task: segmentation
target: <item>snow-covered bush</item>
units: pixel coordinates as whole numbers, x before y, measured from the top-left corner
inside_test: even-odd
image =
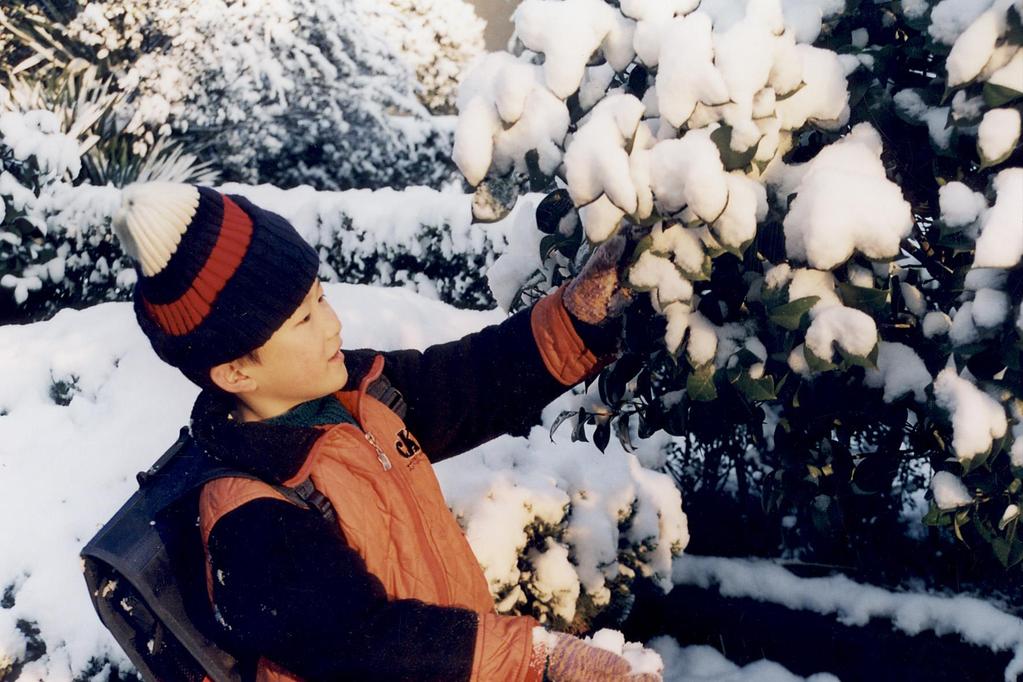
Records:
[[[530,221],[532,206],[526,202],[504,221],[483,232],[471,224],[471,195],[440,192],[424,187],[414,187],[399,191],[390,189],[317,192],[308,187],[280,190],[267,186],[251,187],[228,183],[221,191],[243,194],[259,205],[282,215],[292,222],[309,243],[317,247],[321,260],[320,276],[323,280],[388,286],[401,285],[413,289],[426,296],[466,308],[489,309],[495,306],[485,274],[495,260],[506,248],[515,225]]]
[[[513,203],[522,177],[551,193],[537,212],[536,231],[519,235],[496,265],[495,298],[505,306],[535,297],[579,270],[594,246],[622,228],[641,233],[627,278],[640,297],[625,315],[623,357],[601,375],[598,386],[612,418],[580,412],[573,437],[585,437],[584,425],[597,423],[592,438],[603,448],[613,432],[625,443],[664,430],[677,436],[667,464],[686,489],[712,494],[723,485],[771,512],[772,538],[785,539],[798,554],[861,563],[877,560],[883,533],[901,536],[900,523],[918,517],[932,471],[939,471],[926,521],[986,539],[1004,565],[1023,560],[1023,540],[1016,536],[1023,485],[1023,172],[1019,142],[1023,87],[1023,27],[1019,2],[812,2],[753,0],[745,3],[576,0],[525,0],[515,12],[515,52],[489,54],[461,85],[454,157],[476,194],[473,213],[480,222],[500,218]]]
[[[305,187],[282,190],[267,185],[256,187],[228,183],[219,187],[221,191],[245,195],[258,205],[287,217],[321,254],[321,278],[328,281],[409,287],[429,297],[467,308],[488,309],[495,305],[484,273],[507,246],[513,224],[530,221],[532,206],[526,206],[485,233],[471,225],[470,196],[418,187],[397,191],[389,189],[328,192]],[[39,133],[35,147],[14,144],[0,131],[0,160],[18,183],[0,175],[0,196],[9,206],[0,235],[5,244],[0,253],[0,320],[45,319],[63,307],[80,307],[102,301],[129,299],[135,280],[135,273],[111,231],[111,218],[121,199],[117,187],[74,184],[64,178],[19,175],[22,169],[48,163],[58,151],[80,150],[47,111],[5,118],[9,126],[25,119],[12,133],[31,125],[56,126],[50,134]],[[23,165],[11,161],[19,151],[36,157]]]
[[[64,30],[72,42],[86,46],[117,78],[121,88],[138,92],[134,122],[153,132],[170,132],[179,138],[192,138],[203,144],[202,158],[213,163],[226,179],[283,186],[309,184],[321,189],[442,184],[451,175],[449,131],[432,119],[415,95],[415,75],[373,26],[368,1],[333,3],[311,0],[241,2],[168,0],[128,3],[118,0],[86,3]]]
[[[175,142],[156,137],[154,148],[140,156],[131,149],[139,140],[117,115],[118,107],[124,105],[126,96],[98,77],[95,68],[77,59],[65,71],[31,83],[10,75],[8,88],[0,85],[0,227],[0,319],[31,319],[47,316],[62,307],[83,305],[126,296],[135,278],[111,231],[109,218],[119,199],[115,185],[144,180],[210,182],[217,176]]]
[[[457,85],[470,62],[484,52],[483,32],[486,23],[477,16],[473,5],[465,0],[389,0],[372,4],[373,27],[381,31],[387,44],[397,50],[402,60],[413,68],[420,87],[417,94],[421,102],[434,114],[454,114]]]
[[[526,449],[518,439],[499,439],[481,449],[481,456],[464,458],[439,471],[448,502],[463,527],[488,580],[500,613],[529,613],[557,630],[589,631],[596,616],[605,612],[614,621],[624,620],[632,603],[632,583],[638,575],[652,580],[669,590],[673,558],[680,554],[690,539],[679,493],[668,476],[646,469],[637,457],[617,447],[603,455],[579,444],[552,441],[545,427],[532,431]],[[594,402],[595,398],[568,395],[545,412],[545,423],[551,424],[561,407],[581,402]],[[648,449],[656,451],[657,443],[650,443]]]
[[[113,244],[108,221],[96,215],[95,206],[102,204],[102,194],[110,195],[106,188],[89,188],[94,200],[85,204],[81,200],[85,187],[75,187],[72,180],[81,174],[83,153],[90,143],[88,118],[72,121],[70,128],[65,128],[57,113],[41,109],[23,111],[13,102],[9,91],[0,86],[0,246],[0,320],[31,318],[65,305],[105,299],[111,266],[119,270],[123,265],[112,255],[120,252]],[[112,214],[114,206],[109,206],[101,213]],[[83,225],[100,229],[82,230]]]

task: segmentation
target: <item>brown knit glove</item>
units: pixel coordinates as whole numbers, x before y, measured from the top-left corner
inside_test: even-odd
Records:
[[[549,653],[547,661],[547,678],[552,682],[662,682],[661,675],[653,673],[632,673],[630,663],[623,657],[591,645],[573,636],[560,633],[554,635],[556,643]]]
[[[565,308],[580,321],[592,324],[600,324],[611,318],[618,317],[632,300],[633,294],[631,288],[622,285],[623,274],[632,251],[632,229],[624,227],[613,236],[599,245],[579,273],[566,287],[563,297]]]

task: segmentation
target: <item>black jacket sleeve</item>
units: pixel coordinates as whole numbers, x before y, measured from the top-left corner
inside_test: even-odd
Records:
[[[478,616],[470,610],[428,604],[417,600],[388,600],[381,582],[367,571],[361,557],[347,544],[339,527],[318,514],[277,499],[259,499],[247,503],[223,516],[212,530],[208,543],[213,571],[214,598],[229,637],[245,650],[264,656],[310,682],[324,680],[388,680],[457,681],[470,679]]]
[[[500,324],[492,325],[458,340],[432,346],[423,351],[407,350],[385,352],[384,373],[405,398],[408,408],[404,419],[431,460],[435,462],[461,453],[503,434],[526,435],[531,426],[539,423],[542,409],[569,388],[550,375],[543,361],[532,333],[529,308],[519,311]],[[569,315],[576,332],[590,351],[599,356],[614,353],[621,323],[614,321],[605,326],[588,325]]]

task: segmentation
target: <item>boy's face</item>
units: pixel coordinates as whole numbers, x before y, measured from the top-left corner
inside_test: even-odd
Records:
[[[238,396],[243,417],[247,420],[268,418],[282,414],[298,404],[336,392],[347,383],[348,374],[341,351],[341,324],[336,314],[325,298],[320,282],[316,281],[292,316],[257,351],[259,362],[240,360],[213,368],[212,375],[217,384]],[[228,378],[217,382],[218,371]],[[238,380],[234,383],[228,381],[232,376]],[[238,375],[223,374],[234,370]]]

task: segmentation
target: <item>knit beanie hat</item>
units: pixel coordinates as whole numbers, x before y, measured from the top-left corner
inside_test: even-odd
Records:
[[[148,182],[126,186],[112,225],[125,251],[134,259],[138,278],[133,297],[136,318],[158,356],[202,387],[210,387],[208,368],[236,359],[262,346],[299,306],[316,279],[319,263],[317,253],[284,217],[257,207],[241,196],[221,194],[213,189],[178,183]]]

